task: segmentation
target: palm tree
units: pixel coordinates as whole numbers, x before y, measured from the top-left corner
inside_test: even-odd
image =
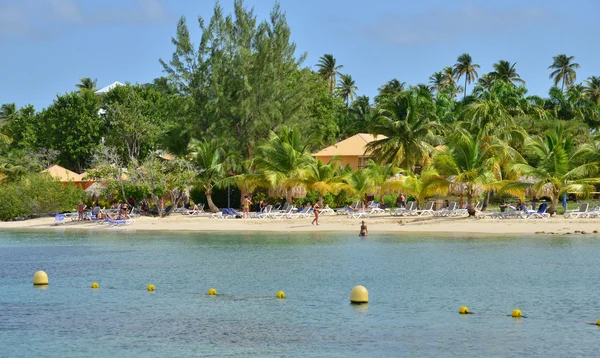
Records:
[[[457,186],[466,194],[469,214],[471,217],[476,213],[473,204],[473,199],[480,193],[497,187],[500,180],[500,170],[497,160],[496,153],[500,145],[489,137],[484,137],[479,133],[474,133],[460,128],[448,139],[447,148],[434,156],[432,164],[441,177],[432,179],[427,185],[441,192]]]
[[[367,150],[371,151],[375,160],[387,163],[394,163],[401,167],[411,169],[418,164],[422,164],[424,158],[433,151],[433,145],[437,140],[437,133],[441,131],[441,126],[436,120],[433,102],[426,98],[421,97],[412,91],[405,95],[389,98],[385,98],[378,109],[374,123],[369,130],[371,134],[385,136],[370,142],[367,146]]]
[[[564,132],[564,126],[560,121],[556,128],[547,131],[543,137],[538,137],[529,141],[526,146],[527,150],[532,156],[534,163],[518,162],[512,167],[523,175],[538,180],[534,183],[509,182],[501,190],[515,193],[531,187],[538,193],[548,191],[551,199],[551,205],[548,211],[551,215],[556,212],[560,197],[567,193],[575,193],[583,196],[587,196],[594,191],[594,184],[600,183],[598,176],[598,161],[584,161],[585,157],[591,154],[588,146],[577,150],[575,138],[571,135]]]
[[[430,87],[433,91],[440,92],[447,87],[446,79],[444,74],[441,72],[435,72],[429,77],[429,81]]]
[[[373,109],[371,106],[369,97],[365,96],[359,96],[350,106],[347,111],[347,116],[343,117],[346,123],[340,124],[341,136],[344,137],[349,137],[357,133],[363,133],[368,131],[368,128],[371,124],[373,117]]]
[[[398,79],[394,78],[386,83],[378,89],[378,94],[376,97],[376,101],[378,101],[384,97],[390,97],[396,96],[400,94],[405,90],[406,82],[399,81]]]
[[[347,108],[352,100],[353,101],[356,96],[356,92],[358,89],[355,83],[350,74],[340,74],[340,78],[339,83],[337,89],[342,99],[346,101]]]
[[[516,85],[514,83],[525,84],[525,81],[521,79],[515,68],[516,62],[511,65],[508,61],[501,60],[493,65],[494,71],[490,73],[493,79],[497,81],[501,81],[509,84]]]
[[[339,173],[338,168],[337,159],[335,157],[326,164],[324,164],[319,160],[313,161],[307,166],[306,177],[306,187],[319,193],[319,206],[323,208],[323,195],[330,193],[337,194],[343,187],[343,182],[342,177]]]
[[[426,199],[441,192],[434,186],[429,184],[435,180],[440,180],[440,176],[434,168],[429,165],[422,170],[420,174],[408,173],[397,178],[391,179],[387,181],[383,184],[381,189],[383,192],[387,191],[391,191],[399,193],[404,193],[415,199],[418,208]]]
[[[228,152],[222,140],[214,139],[197,140],[193,139],[190,143],[189,148],[189,157],[197,168],[199,172],[197,179],[201,190],[203,190],[207,198],[207,203],[211,212],[215,212],[219,211],[212,199],[212,194],[213,188],[224,186],[224,179],[227,178],[230,169],[234,162],[239,157],[233,152]]]
[[[554,86],[558,86],[558,82],[562,82],[561,89],[563,92],[566,83],[567,88],[574,84],[576,80],[576,73],[575,69],[579,68],[581,66],[577,63],[572,63],[574,56],[569,56],[569,57],[564,54],[560,54],[553,57],[553,63],[547,68],[555,70],[550,73],[549,79],[554,79]]]
[[[271,132],[268,139],[258,147],[254,161],[254,165],[256,169],[256,174],[246,176],[251,180],[255,180],[258,184],[269,188],[286,190],[286,201],[292,202],[292,189],[297,186],[305,186],[308,168],[314,160],[309,150],[309,141],[305,138],[303,138],[300,132],[294,128],[283,127],[279,135]]]
[[[365,199],[367,194],[373,192],[375,187],[370,176],[369,171],[360,169],[353,172],[347,173],[343,178],[345,185],[342,186],[342,190],[346,191],[351,195],[360,199],[362,203]]]
[[[96,87],[97,79],[92,80],[91,78],[87,77],[81,79],[79,84],[76,84],[76,87],[81,91],[86,90],[90,90],[92,91],[96,89]]]
[[[465,78],[465,92],[464,97],[466,97],[467,83],[470,83],[475,80],[478,76],[476,69],[480,67],[478,64],[474,64],[470,54],[464,53],[457,58],[457,63],[454,65],[453,72],[458,81],[463,75]]]
[[[318,68],[318,74],[326,81],[328,89],[333,92],[337,81],[335,77],[339,74],[338,70],[344,67],[341,65],[336,66],[336,60],[332,54],[325,54],[319,59]]]
[[[596,104],[600,104],[600,77],[596,76],[592,76],[583,82],[587,83],[586,84],[584,91],[586,95],[590,100]]]
[[[490,72],[489,74],[485,74],[478,78],[477,85],[477,86],[474,90],[475,94],[481,92],[481,90],[486,91],[491,91],[496,81],[492,74]]]

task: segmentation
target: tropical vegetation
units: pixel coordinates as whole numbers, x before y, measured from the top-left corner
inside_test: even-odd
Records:
[[[529,95],[516,63],[504,58],[492,64],[480,64],[467,53],[460,54],[455,63],[433,71],[422,83],[408,84],[395,77],[381,85],[374,99],[361,94],[359,84],[332,53],[324,54],[314,63],[306,63],[307,55],[297,49],[284,13],[277,3],[267,19],[261,19],[240,0],[234,2],[234,14],[226,14],[217,2],[211,19],[198,19],[200,36],[194,39],[184,16],[179,21],[173,37],[173,57],[158,62],[165,75],[145,84],[126,84],[103,94],[95,94],[97,80],[86,77],[44,109],[5,103],[0,109],[0,220],[51,211],[70,210],[80,198],[89,200],[79,188],[54,184],[40,172],[55,163],[78,173],[85,172],[105,186],[99,201],[134,200],[156,208],[157,215],[168,215],[173,208],[190,201],[206,201],[208,209],[216,212],[223,203],[223,196],[234,188],[241,195],[258,195],[272,201],[319,200],[325,204],[341,206],[373,195],[391,205],[400,191],[420,203],[434,196],[451,194],[464,197],[471,212],[478,201],[487,201],[503,195],[546,197],[551,201],[550,212],[556,212],[559,200],[566,195],[588,197],[598,192],[600,153],[600,74],[578,81],[577,71],[580,67],[573,55],[559,54],[550,59],[548,95],[542,96]],[[364,168],[349,168],[338,158],[323,164],[310,154],[358,133],[369,133],[377,137],[367,147],[371,159]]]

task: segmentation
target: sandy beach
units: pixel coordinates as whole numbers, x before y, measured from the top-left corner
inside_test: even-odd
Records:
[[[319,227],[311,224],[312,219],[210,219],[208,215],[192,217],[176,214],[166,218],[146,217],[138,217],[132,225],[118,227],[90,222],[65,221],[64,225],[54,226],[54,218],[49,217],[13,222],[0,222],[0,229],[55,230],[135,231],[226,232],[335,232],[358,233],[362,219],[352,219],[345,216],[321,216]],[[480,219],[469,218],[411,217],[396,217],[380,215],[364,219],[370,234],[383,233],[404,233],[472,234],[513,235],[546,234],[578,234],[584,232],[591,234],[596,230],[600,230],[600,219],[594,218],[567,219],[561,216],[548,219],[494,219],[490,218]]]

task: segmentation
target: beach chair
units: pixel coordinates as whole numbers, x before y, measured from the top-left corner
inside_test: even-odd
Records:
[[[56,214],[54,224],[56,226],[60,225],[65,223],[65,215],[63,214]]]
[[[433,215],[434,211],[433,209],[434,203],[433,201],[430,201],[426,204],[425,209],[417,210],[414,211],[416,215],[420,216],[427,215]]]
[[[257,218],[262,219],[268,218],[272,210],[273,206],[274,205],[267,205],[261,211],[251,214],[252,219],[253,218]]]
[[[324,208],[320,210],[320,214],[323,215],[335,215],[336,213],[333,209],[329,208]]]
[[[346,215],[354,210],[355,211],[359,209],[360,207],[360,201],[355,201],[348,207],[346,207],[335,209],[336,214],[341,215]]]
[[[354,219],[364,217],[370,217],[370,210],[362,209],[362,208],[356,211],[349,211],[348,214],[349,217]]]
[[[526,219],[533,218],[539,218],[543,219],[550,218],[550,214],[546,212],[547,210],[547,204],[545,203],[541,203],[543,204],[540,204],[537,211],[532,211],[528,212],[525,216]]]
[[[288,216],[288,215],[293,213],[295,209],[295,207],[286,203],[287,204],[283,206],[286,209],[275,212],[272,212],[269,216],[270,218],[277,219],[281,219]]]
[[[126,225],[130,225],[134,223],[134,220],[132,219],[118,219],[116,220],[111,218],[107,216],[106,218],[106,222],[110,225],[115,226]]]
[[[445,217],[450,216],[453,211],[456,210],[457,204],[456,202],[452,202],[450,203],[449,203],[448,207],[442,208],[433,212],[433,216],[441,217]]]
[[[393,210],[390,211],[390,215],[395,216],[403,216],[415,209],[415,201],[410,201],[408,202],[407,202],[405,207],[401,208],[397,208]]]
[[[307,208],[300,208],[298,211],[287,214],[286,217],[290,219],[305,218],[307,218],[311,216],[314,210],[311,206]]]
[[[574,210],[566,211],[564,215],[565,218],[575,218],[586,217],[588,214],[589,203],[583,203],[578,206],[578,208]]]

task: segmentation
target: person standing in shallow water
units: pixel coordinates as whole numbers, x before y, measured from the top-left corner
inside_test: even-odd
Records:
[[[313,225],[319,225],[318,219],[319,221],[320,208],[318,204],[318,202],[316,202],[313,207],[314,215],[315,217],[312,222]]]
[[[363,220],[361,225],[360,230],[359,236],[364,237],[368,236],[368,232],[367,225],[366,225],[364,220]]]

